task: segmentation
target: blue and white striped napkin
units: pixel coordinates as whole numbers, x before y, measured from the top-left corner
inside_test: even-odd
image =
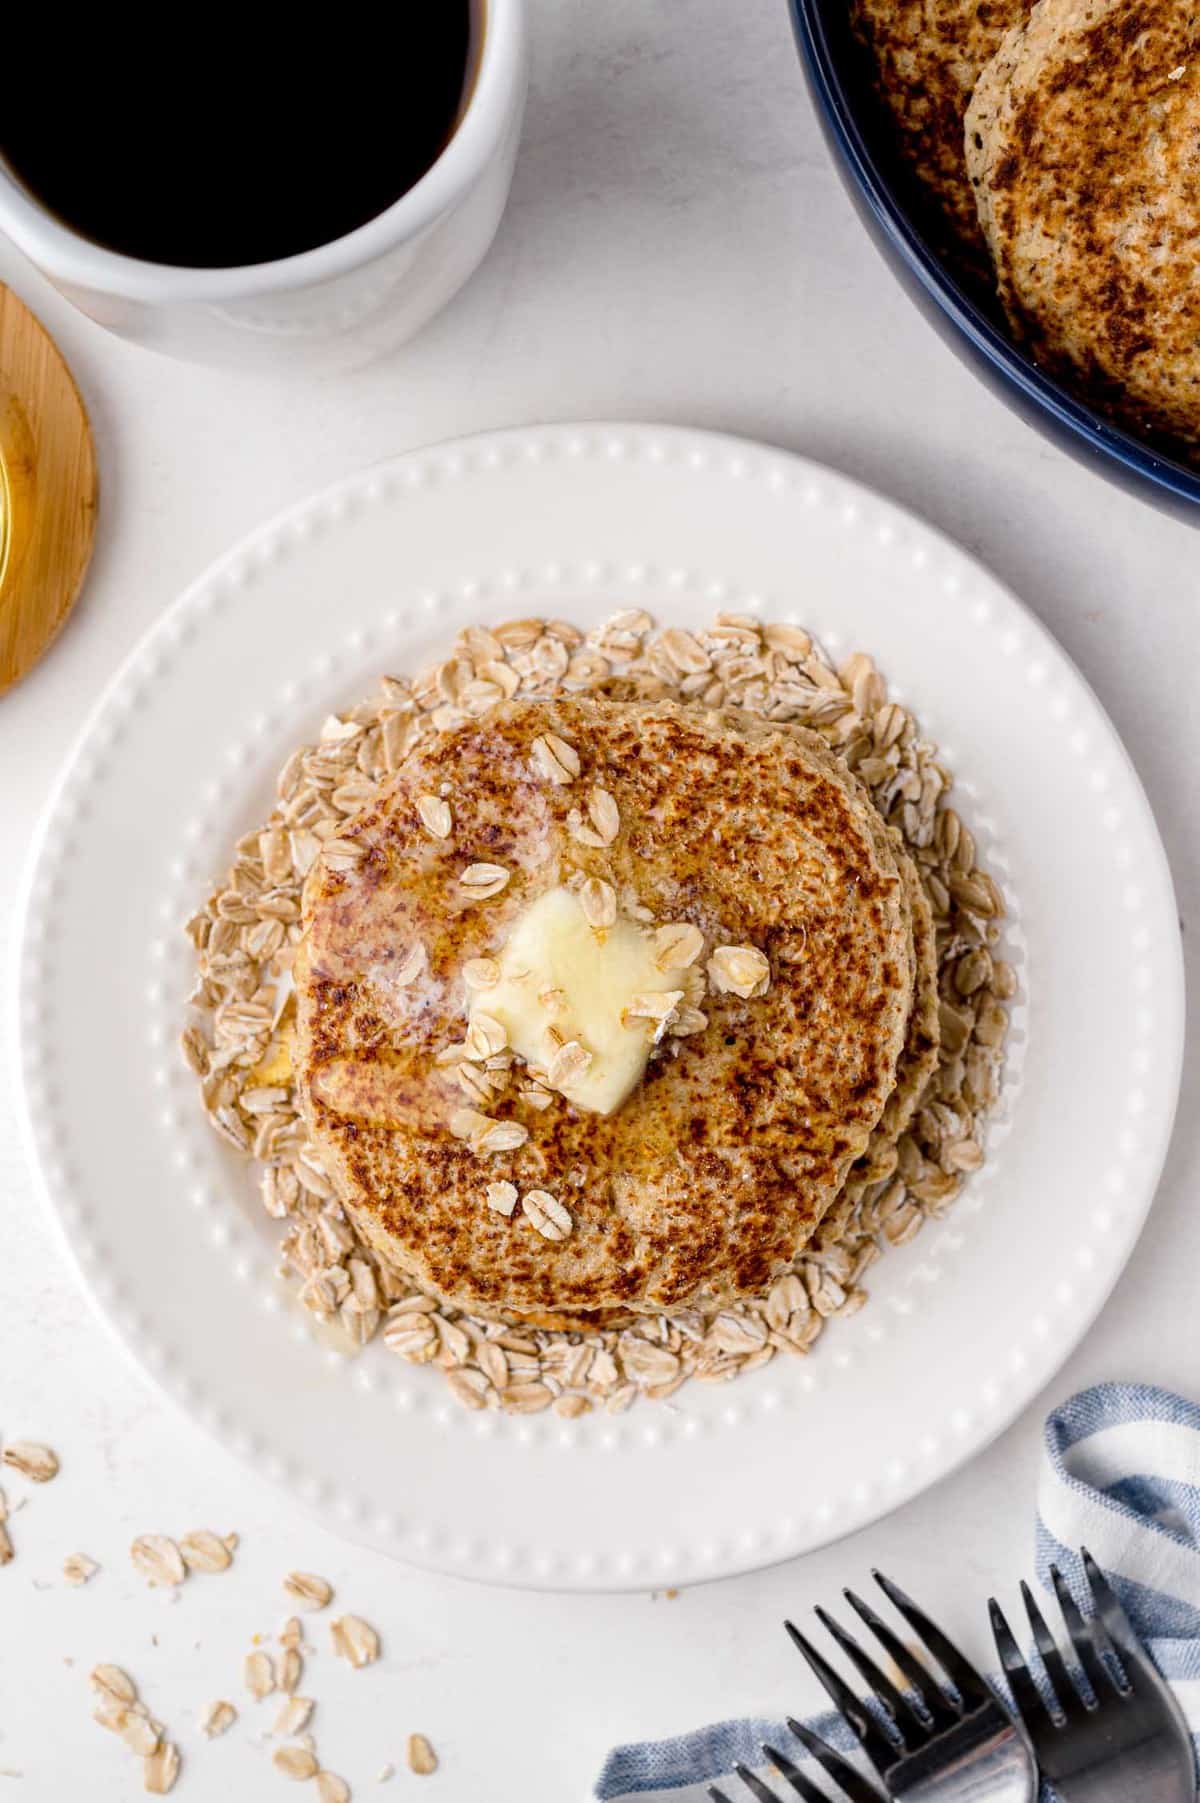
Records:
[[[1051,1414],[1045,1427],[1045,1452],[1038,1497],[1036,1555],[1038,1576],[1045,1585],[1048,1565],[1056,1562],[1081,1597],[1087,1596],[1076,1550],[1084,1544],[1104,1569],[1158,1667],[1172,1685],[1197,1743],[1200,1732],[1200,1407],[1152,1386],[1108,1383],[1081,1392]],[[762,1769],[761,1744],[765,1739],[786,1748],[800,1762],[801,1752],[780,1722],[750,1719],[722,1722],[671,1740],[618,1747],[609,1755],[594,1792],[605,1803],[637,1798],[639,1803],[706,1803],[706,1784],[729,1775],[735,1760]],[[842,1722],[828,1716],[813,1721],[815,1729],[846,1752],[854,1746]],[[734,1778],[724,1787],[732,1800],[748,1794]],[[936,1616],[936,1597],[926,1603]]]

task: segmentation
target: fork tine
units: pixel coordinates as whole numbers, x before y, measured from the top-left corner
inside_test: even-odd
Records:
[[[814,1613],[874,1693],[877,1700],[888,1713],[907,1750],[911,1751],[927,1737],[927,1731],[916,1715],[910,1702],[890,1678],[860,1646],[856,1640],[823,1608],[817,1607]]]
[[[896,1762],[896,1751],[856,1694],[804,1635],[789,1621],[785,1621],[786,1631],[839,1712],[843,1716],[875,1767],[881,1774]]]
[[[734,1765],[734,1772],[760,1803],[780,1803],[776,1793],[748,1767],[739,1762]]]
[[[1056,1564],[1050,1564],[1049,1573],[1061,1614],[1073,1647],[1098,1703],[1109,1689],[1117,1689],[1115,1680],[1099,1656],[1091,1625],[1086,1622],[1062,1573]],[[1096,1622],[1103,1637],[1107,1640],[1102,1624]]]
[[[921,1662],[870,1605],[850,1589],[842,1593],[850,1605],[879,1642],[918,1695],[929,1717],[934,1731],[939,1732],[959,1719],[958,1713]]]
[[[1118,1657],[1127,1670],[1131,1665],[1146,1668],[1147,1662],[1142,1645],[1124,1609],[1101,1569],[1087,1549],[1081,1547],[1081,1558],[1089,1585],[1096,1613]]]
[[[828,1803],[823,1793],[781,1752],[772,1746],[763,1744],[763,1752],[804,1803]]]
[[[1062,1656],[1029,1585],[1022,1579],[1020,1586],[1021,1596],[1037,1650],[1062,1714],[1066,1717],[1077,1715],[1084,1706]]]
[[[925,1645],[958,1690],[965,1705],[975,1707],[991,1701],[991,1696],[981,1676],[953,1643],[904,1592],[880,1571],[874,1570],[873,1575],[877,1584]]]
[[[1095,1612],[1091,1627],[1102,1639],[1102,1647],[1116,1663],[1115,1683],[1119,1695],[1126,1699],[1136,1688],[1138,1679],[1155,1687],[1162,1683],[1156,1668],[1150,1660],[1125,1610],[1101,1569],[1086,1548],[1081,1548],[1081,1558],[1091,1593]]]
[[[1054,1723],[1033,1680],[1006,1618],[995,1598],[989,1598],[988,1606],[994,1641],[1002,1668],[1008,1680],[1016,1707],[1027,1731],[1035,1740]]]
[[[805,1725],[790,1717],[786,1726],[836,1783],[840,1784],[850,1803],[880,1803],[874,1786],[865,1779],[837,1752]]]
[[[729,1800],[723,1791],[713,1784],[708,1787],[708,1795],[713,1803],[729,1803]]]

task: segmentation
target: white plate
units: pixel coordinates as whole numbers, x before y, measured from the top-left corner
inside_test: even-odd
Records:
[[[1154,1193],[1176,1101],[1182,1046],[1181,952],[1169,872],[1144,796],[1114,731],[1077,673],[1039,624],[983,570],[921,523],[834,473],[750,444],[670,428],[586,426],[518,430],[434,448],[353,477],[254,534],[178,600],[114,682],[83,734],[44,823],[31,872],[19,972],[20,1039],[31,1141],[53,1214],[96,1304],[144,1369],[212,1435],[347,1534],[415,1562],[481,1578],[556,1587],[612,1588],[698,1580],[771,1562],[848,1532],[912,1496],[991,1439],[1044,1384],[1092,1320],[1126,1260]],[[944,749],[987,862],[1015,903],[1009,941],[1021,978],[1002,1113],[985,1168],[947,1219],[877,1266],[867,1310],[831,1331],[808,1361],[779,1361],[733,1386],[689,1386],[668,1405],[573,1421],[463,1412],[436,1377],[373,1346],[354,1363],[326,1350],[271,1276],[276,1228],[260,1213],[249,1175],[204,1123],[176,1044],[192,960],[180,926],[240,833],[264,815],[277,765],[332,707],[358,699],[382,670],[414,668],[470,621],[546,611],[588,623],[629,602],[681,623],[705,622],[719,606],[805,622],[834,653],[867,649]]]

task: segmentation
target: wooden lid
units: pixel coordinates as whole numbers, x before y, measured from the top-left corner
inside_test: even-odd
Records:
[[[92,551],[97,503],[97,474],[94,448],[85,408],[67,366],[45,329],[10,289],[0,283],[0,695],[28,672],[57,634],[78,596]]]

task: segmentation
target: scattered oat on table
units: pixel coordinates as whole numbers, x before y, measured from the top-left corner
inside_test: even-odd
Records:
[[[67,1583],[73,1586],[84,1586],[100,1569],[99,1563],[84,1553],[72,1553],[63,1562],[63,1575]]]
[[[227,1732],[237,1718],[237,1711],[232,1703],[224,1699],[217,1699],[206,1705],[200,1716],[198,1725],[201,1733],[208,1739],[215,1738]]]
[[[118,1732],[131,1751],[144,1758],[149,1758],[159,1747],[161,1740],[161,1727],[145,1713],[138,1713],[135,1706],[126,1713],[125,1719]]]
[[[137,1537],[131,1544],[130,1556],[136,1570],[154,1587],[173,1587],[185,1582],[187,1571],[179,1547],[170,1537],[158,1534],[148,1534]]]
[[[269,1655],[261,1650],[256,1650],[246,1655],[243,1665],[243,1674],[245,1685],[254,1699],[260,1701],[275,1690],[275,1675],[273,1663]]]
[[[272,1733],[288,1738],[298,1735],[306,1728],[315,1706],[314,1698],[291,1695],[277,1714],[272,1727]]]
[[[298,1745],[291,1745],[275,1749],[272,1755],[272,1762],[276,1770],[286,1777],[296,1780],[307,1780],[316,1776],[319,1769],[315,1755],[306,1747]]]
[[[330,1625],[331,1639],[335,1654],[348,1660],[355,1669],[360,1669],[374,1662],[380,1654],[380,1642],[376,1631],[363,1619],[354,1615],[346,1615],[335,1619]]]
[[[188,1572],[218,1573],[229,1568],[237,1541],[235,1536],[222,1537],[208,1530],[194,1530],[184,1536],[179,1543],[179,1551]]]
[[[134,1682],[122,1668],[110,1663],[100,1663],[95,1666],[89,1675],[89,1681],[93,1689],[102,1700],[114,1703],[132,1704],[138,1695]]]
[[[320,1803],[350,1803],[351,1792],[348,1784],[343,1778],[331,1772],[322,1770],[318,1772],[316,1779],[317,1792]]]
[[[50,1482],[58,1473],[61,1467],[58,1458],[51,1448],[43,1444],[30,1441],[16,1441],[5,1446],[1,1457],[4,1465],[37,1483]]]
[[[123,1669],[113,1664],[100,1663],[89,1673],[89,1682],[96,1700],[93,1720],[118,1736],[131,1753],[141,1759],[144,1789],[155,1794],[166,1794],[174,1785],[180,1769],[180,1757],[177,1747],[167,1739],[163,1725],[153,1717],[138,1696],[134,1682]]]
[[[181,1762],[178,1748],[170,1741],[162,1741],[153,1753],[146,1756],[143,1763],[144,1787],[146,1791],[155,1794],[166,1794],[172,1789],[178,1776]]]
[[[411,1771],[420,1775],[430,1775],[437,1771],[438,1761],[435,1751],[427,1737],[419,1733],[415,1733],[408,1736],[407,1749],[407,1761]]]
[[[292,1571],[283,1579],[283,1587],[288,1596],[302,1608],[316,1610],[326,1607],[332,1600],[334,1593],[333,1588],[324,1578],[312,1573]]]

